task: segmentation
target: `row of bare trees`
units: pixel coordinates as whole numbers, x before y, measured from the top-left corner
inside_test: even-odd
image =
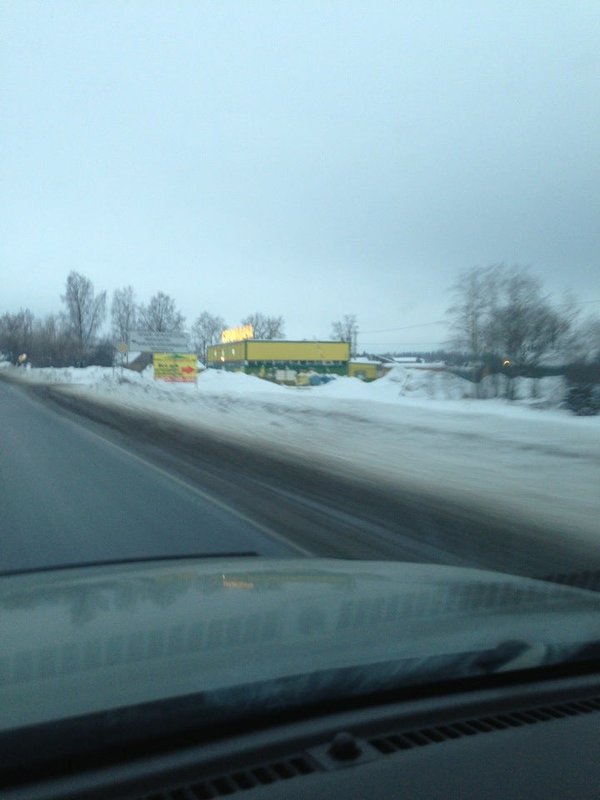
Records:
[[[161,291],[152,296],[147,304],[138,304],[132,285],[114,291],[110,308],[111,335],[102,333],[107,314],[107,295],[105,291],[97,292],[91,280],[74,270],[67,277],[64,294],[60,296],[64,307],[61,312],[37,320],[27,308],[0,316],[0,355],[16,363],[20,354],[26,354],[31,364],[38,366],[63,366],[88,363],[107,365],[113,364],[114,346],[119,342],[128,342],[130,331],[137,330],[165,332],[184,330],[185,316],[179,311],[173,298]],[[223,329],[227,327],[224,318],[203,310],[191,327],[191,343],[201,359],[205,360],[208,346],[220,342]],[[253,324],[255,337],[266,339],[284,338],[284,321],[282,316],[269,316],[256,311],[244,318],[240,324]]]
[[[16,313],[7,312],[0,317],[0,353],[16,363],[20,354],[26,354],[29,361],[40,366],[63,366],[82,363],[87,360],[102,364],[112,363],[112,343],[105,337],[98,336],[106,315],[106,292],[96,293],[91,281],[79,273],[71,272],[66,280],[65,293],[60,296],[65,308],[59,314],[50,314],[41,319],[36,319],[29,309],[22,309]]]
[[[541,279],[522,267],[508,267],[502,264],[468,270],[461,275],[452,289],[453,301],[447,311],[451,330],[451,345],[467,353],[475,374],[504,372],[509,378],[519,375],[539,376],[543,366],[600,360],[600,321],[596,318],[581,319],[579,306],[569,297],[561,304],[553,304],[544,290]]]
[[[113,336],[120,341],[127,341],[131,330],[139,329],[160,332],[179,331],[185,328],[185,317],[177,310],[174,299],[160,291],[154,295],[147,305],[137,305],[133,288],[129,286],[114,292],[111,310],[111,316]],[[191,344],[201,360],[206,361],[208,347],[221,341],[222,331],[228,326],[224,318],[205,310],[200,313],[191,327]],[[268,316],[256,311],[241,320],[241,325],[252,324],[255,338],[268,339],[285,338],[283,317]]]
[[[133,286],[127,286],[114,291],[110,308],[111,335],[102,335],[102,328],[107,318],[107,295],[105,291],[97,292],[91,280],[74,270],[68,275],[62,300],[63,311],[36,320],[27,308],[15,313],[5,313],[0,319],[0,353],[16,362],[19,354],[26,353],[30,362],[40,366],[61,366],[84,363],[112,364],[115,343],[128,341],[131,330],[146,330],[160,332],[184,330],[186,319],[177,307],[174,299],[161,291],[152,296],[147,304],[138,303]],[[190,328],[192,345],[200,358],[205,361],[208,347],[221,341],[221,332],[228,326],[224,318],[205,310],[200,313]],[[252,324],[256,339],[285,339],[285,326],[283,317],[254,312],[241,319],[241,325]],[[332,325],[332,338],[351,342],[352,351],[356,353],[358,326],[355,315],[346,315]]]

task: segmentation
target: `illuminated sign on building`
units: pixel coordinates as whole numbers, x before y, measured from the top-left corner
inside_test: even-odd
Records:
[[[237,342],[248,339],[252,339],[254,334],[253,327],[250,323],[239,327],[223,330],[221,336],[221,343],[228,343]]]

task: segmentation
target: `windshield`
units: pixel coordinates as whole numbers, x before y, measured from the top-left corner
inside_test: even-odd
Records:
[[[6,730],[138,704],[238,687],[237,710],[252,696],[294,705],[367,691],[571,662],[599,642],[600,496],[600,118],[597,112],[600,37],[595,4],[356,2],[41,3],[2,2],[2,282],[0,290],[0,598],[6,650],[0,671],[0,694],[15,710]],[[288,696],[276,681],[297,680]]]

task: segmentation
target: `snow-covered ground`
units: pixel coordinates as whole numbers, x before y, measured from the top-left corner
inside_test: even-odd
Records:
[[[557,407],[564,393],[562,378],[540,379],[533,399],[531,381],[523,379],[517,384],[517,402],[472,399],[472,384],[441,369],[425,369],[420,365],[397,366],[384,378],[368,384],[354,378],[339,378],[323,386],[296,388],[279,386],[251,376],[210,370],[200,373],[197,386],[154,382],[150,368],[145,374],[95,367],[84,369],[38,369],[18,372],[23,380],[63,384],[64,390],[110,404],[159,414],[231,438],[286,452],[290,457],[322,463],[341,474],[359,476],[370,484],[405,487],[468,503],[481,514],[484,529],[486,513],[501,513],[511,518],[543,524],[573,538],[600,542],[600,417],[576,417]]]

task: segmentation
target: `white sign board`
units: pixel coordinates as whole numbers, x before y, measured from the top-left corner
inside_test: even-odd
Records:
[[[135,352],[184,353],[189,351],[188,335],[182,331],[171,332],[131,331],[129,337],[129,352]]]

